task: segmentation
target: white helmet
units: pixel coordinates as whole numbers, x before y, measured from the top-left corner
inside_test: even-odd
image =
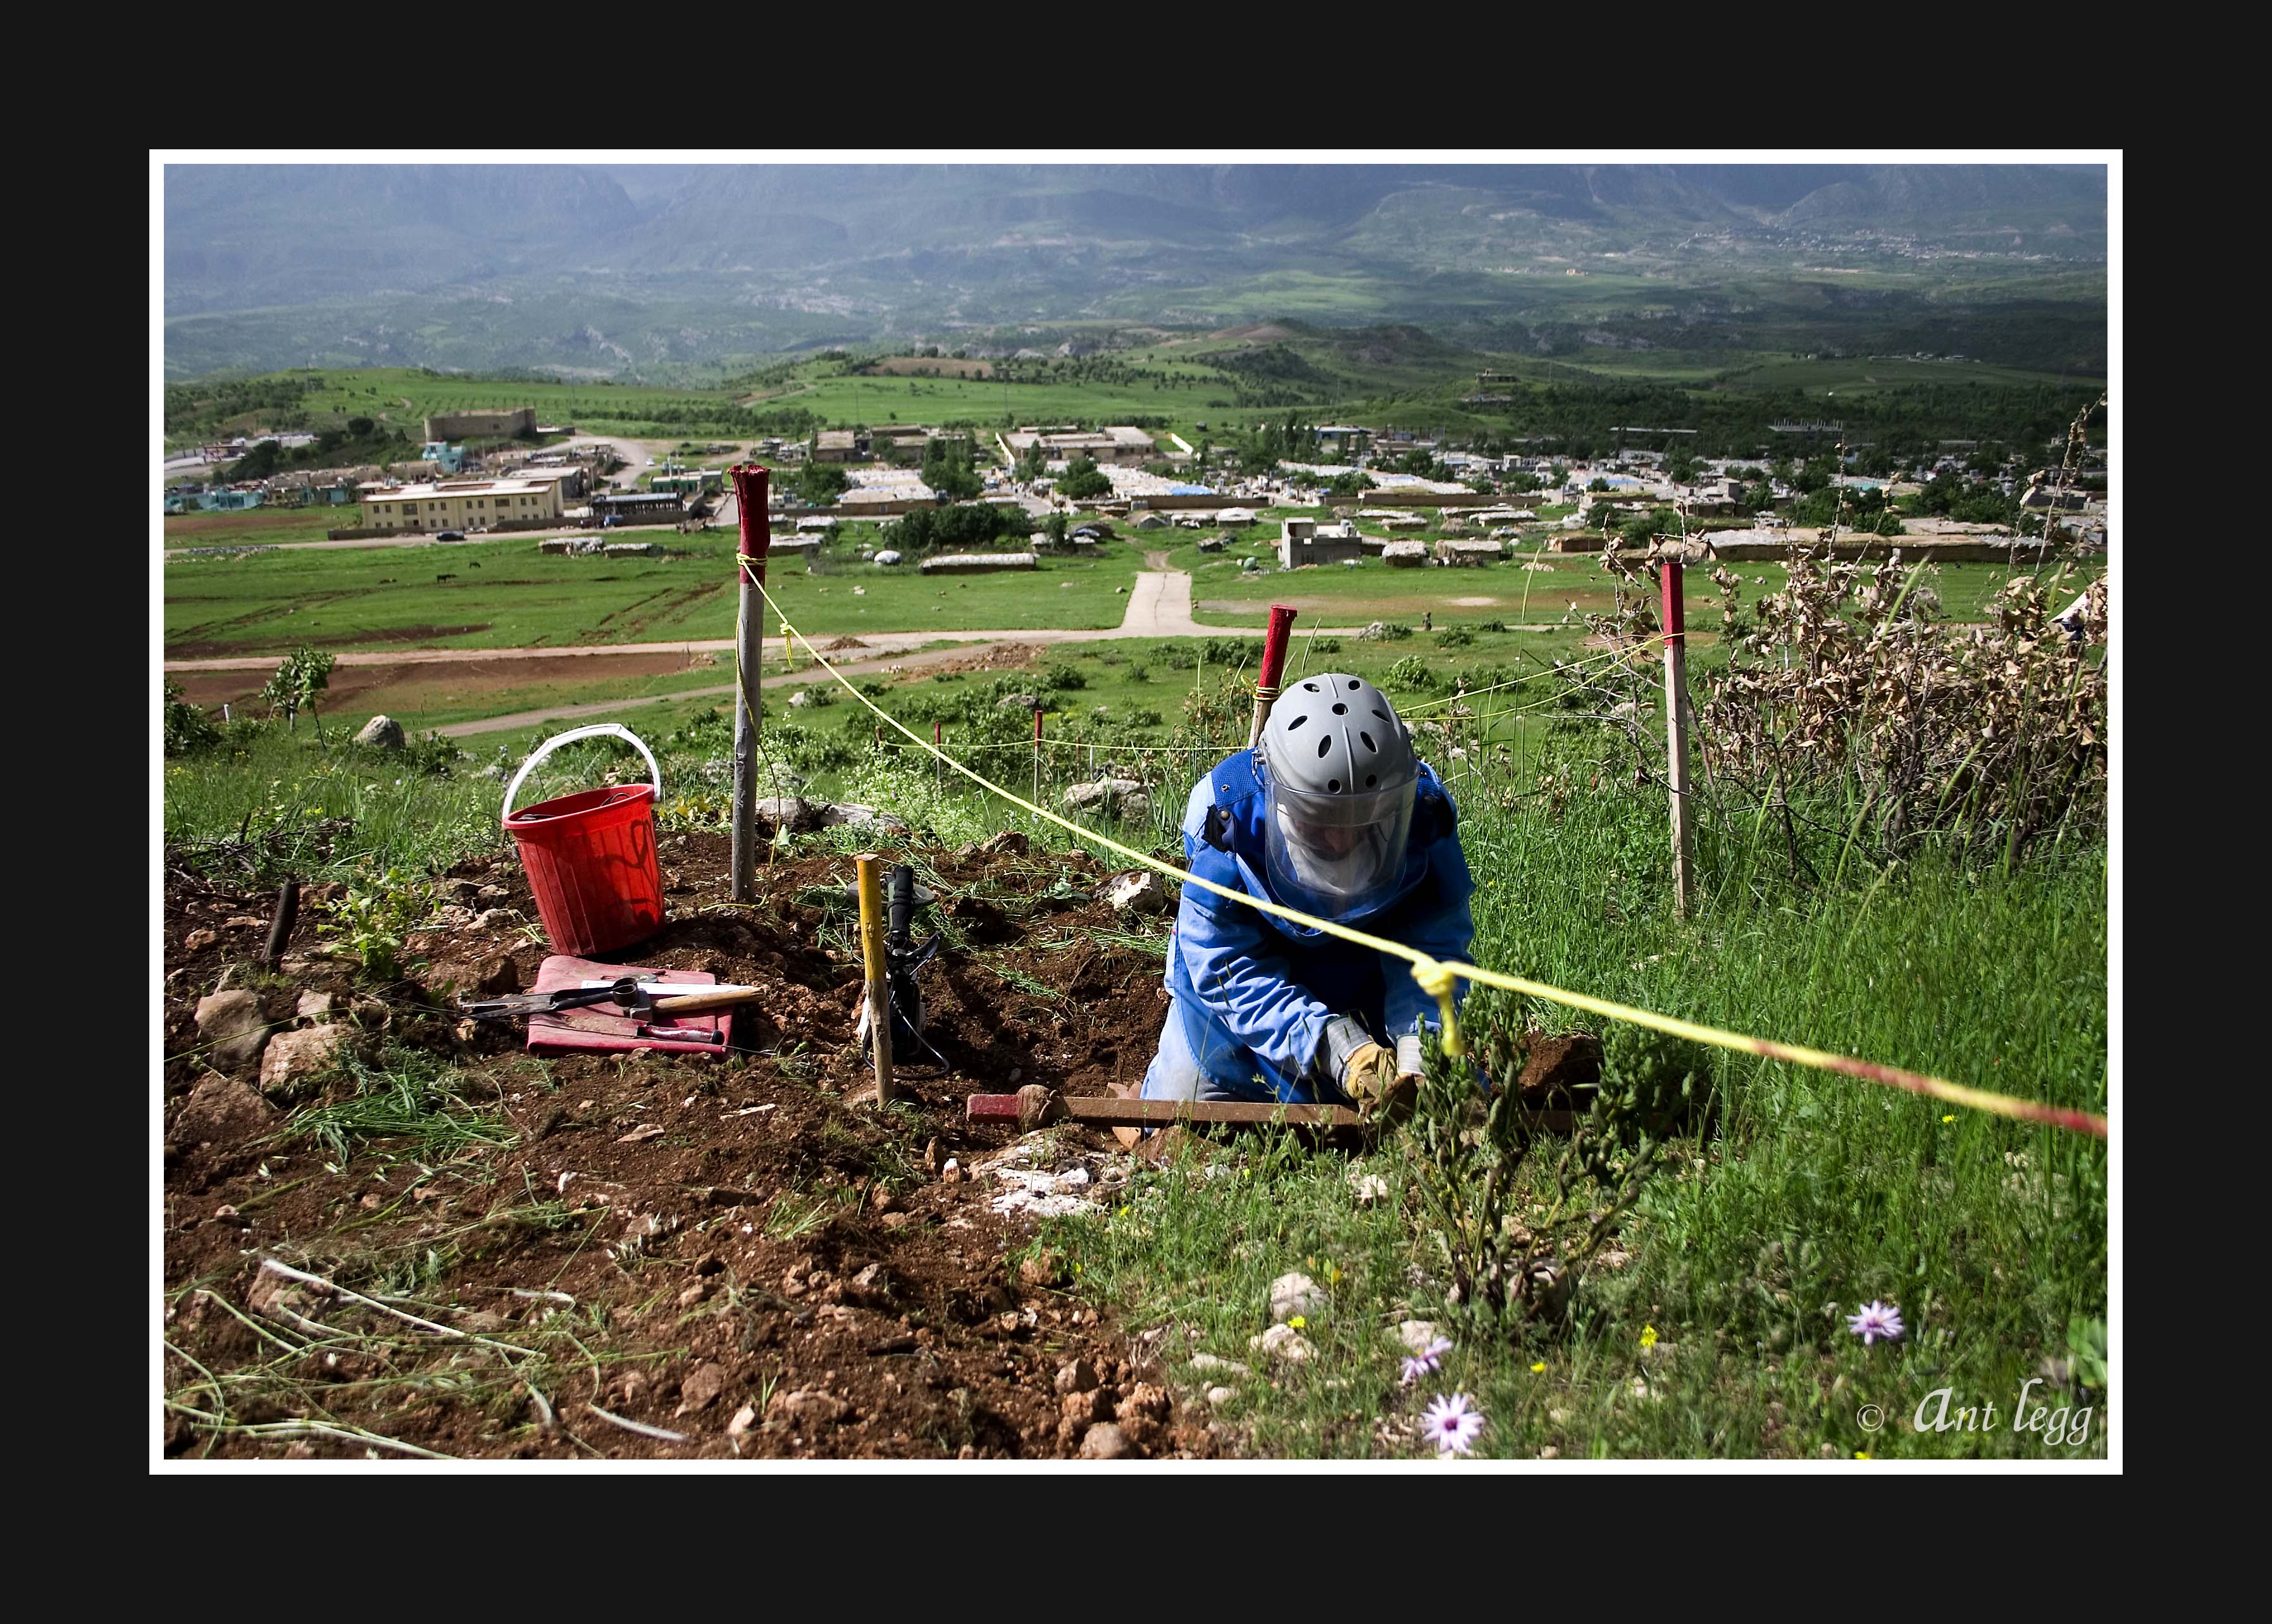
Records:
[[[1266,867],[1278,900],[1336,918],[1352,918],[1375,910],[1394,900],[1400,889],[1419,769],[1408,730],[1381,692],[1360,677],[1334,673],[1289,683],[1272,709],[1259,750],[1266,788]]]

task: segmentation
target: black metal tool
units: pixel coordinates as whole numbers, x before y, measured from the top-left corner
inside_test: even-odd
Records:
[[[886,984],[893,1011],[893,1048],[895,1058],[912,1059],[926,1025],[917,971],[937,954],[943,941],[938,933],[919,946],[913,940],[912,924],[916,909],[934,900],[927,888],[917,887],[912,865],[895,865],[886,876]],[[856,1043],[863,1052],[868,1046],[867,1014],[864,1006],[856,1035]]]
[[[761,988],[721,984],[663,983],[624,977],[612,982],[476,1001],[460,1000],[460,1013],[476,1019],[504,1019],[615,1002],[627,1013],[706,1010],[746,1001],[760,993]]]
[[[894,1054],[912,1055],[911,1041],[921,1037],[925,1023],[917,971],[937,954],[943,939],[937,933],[919,947],[913,940],[911,926],[919,897],[912,866],[896,865],[886,878],[886,984],[893,1004]]]
[[[476,1001],[460,1001],[460,1013],[475,1019],[507,1019],[528,1014],[555,1012],[606,1003],[617,1003],[628,1011],[650,1007],[655,998],[650,984],[643,984],[632,977],[624,977],[606,986],[593,988],[569,988],[549,992],[528,993]]]

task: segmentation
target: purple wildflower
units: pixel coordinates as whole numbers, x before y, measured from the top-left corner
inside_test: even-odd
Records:
[[[1889,1340],[1897,1340],[1902,1336],[1904,1328],[1897,1306],[1873,1300],[1856,1313],[1848,1317],[1850,1330],[1862,1336],[1866,1347],[1880,1337]]]
[[[1405,1358],[1402,1362],[1401,1381],[1402,1385],[1409,1386],[1422,1376],[1433,1373],[1440,1368],[1442,1356],[1452,1350],[1454,1343],[1448,1339],[1439,1337],[1432,1340],[1425,1349],[1416,1356]]]
[[[1470,1408],[1471,1401],[1466,1394],[1454,1394],[1448,1397],[1439,1395],[1422,1416],[1421,1431],[1435,1444],[1441,1456],[1470,1454],[1473,1442],[1486,1423],[1483,1412]]]

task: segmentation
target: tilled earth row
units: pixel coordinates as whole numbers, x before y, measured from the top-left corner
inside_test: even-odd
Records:
[[[1069,1295],[1060,1262],[1035,1244],[1041,1216],[1112,1199],[1132,1163],[1110,1139],[1064,1124],[1034,1135],[964,1119],[964,1096],[1037,1082],[1086,1095],[1141,1078],[1164,1012],[1159,956],[1125,938],[1164,935],[1164,921],[1117,917],[1094,894],[1107,872],[1087,857],[1028,855],[1014,835],[960,852],[915,851],[952,943],[922,974],[931,1052],[901,1058],[904,1104],[859,1103],[865,1069],[851,1042],[862,986],[840,855],[808,857],[767,868],[755,906],[727,903],[722,834],[666,835],[662,853],[671,924],[620,960],[766,985],[768,996],[736,1014],[736,1054],[527,1055],[521,1027],[462,1022],[455,999],[529,986],[547,951],[518,861],[503,855],[466,862],[442,882],[426,926],[410,934],[402,978],[377,985],[329,948],[333,895],[312,892],[276,975],[257,969],[273,894],[168,870],[165,905],[164,1449],[176,1457],[433,1454],[493,1457],[1023,1457],[1211,1455],[1237,1448],[1230,1432],[1184,1411],[1147,1341]]]

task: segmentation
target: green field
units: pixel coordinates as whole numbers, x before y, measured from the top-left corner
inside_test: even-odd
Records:
[[[279,552],[210,559],[167,561],[164,643],[171,658],[279,652],[303,644],[329,648],[544,647],[729,638],[735,633],[734,542],[715,533],[669,539],[686,556],[662,558],[554,557],[527,539],[437,546]],[[848,537],[833,542],[812,567],[782,564],[769,573],[767,584],[799,625],[817,634],[879,631],[1104,627],[1119,624],[1142,552],[1124,542],[1101,544],[1095,558],[1044,558],[1036,571],[936,579],[860,565]],[[871,527],[850,526],[849,535],[872,534]]]

